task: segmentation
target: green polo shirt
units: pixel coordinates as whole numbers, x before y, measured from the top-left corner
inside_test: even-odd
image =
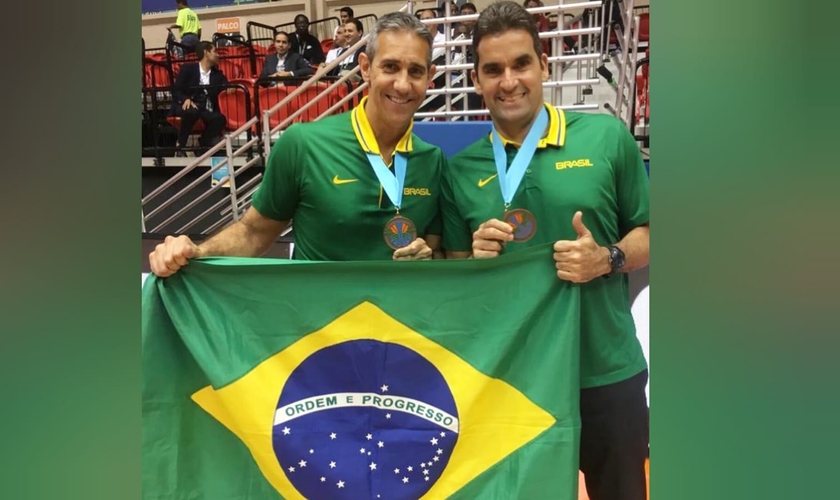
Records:
[[[511,209],[524,208],[532,212],[537,220],[536,234],[527,242],[507,242],[504,252],[513,252],[532,246],[559,240],[576,240],[576,234],[572,226],[573,214],[579,210],[583,212],[583,221],[599,245],[604,246],[617,242],[632,229],[649,222],[649,192],[647,176],[638,146],[624,125],[612,116],[558,111],[548,103],[549,125],[511,203]],[[581,285],[581,384],[583,388],[600,386],[622,381],[646,369],[646,364],[630,311],[627,274],[597,279]],[[443,248],[453,251],[471,251],[472,234],[481,223],[493,218],[503,219],[504,207],[494,160],[491,135],[477,141],[450,159],[443,179],[442,210],[444,223]],[[519,146],[505,140],[509,167]]]
[[[379,181],[365,153],[381,154],[364,109],[366,97],[354,110],[314,122],[295,124],[289,127],[272,147],[263,180],[253,199],[252,206],[265,217],[277,220],[294,219],[295,237],[294,259],[331,261],[391,259],[394,251],[386,245],[383,235],[385,224],[397,214],[394,205],[382,189]],[[445,159],[439,148],[426,143],[413,134],[411,125],[394,151],[407,155],[407,168],[400,215],[409,218],[416,225],[418,238],[429,234],[440,235],[442,230],[439,207],[440,182]]]
[[[183,8],[178,11],[177,19],[175,24],[179,26],[179,33],[182,38],[186,34],[197,34],[201,27],[197,14],[191,8]]]

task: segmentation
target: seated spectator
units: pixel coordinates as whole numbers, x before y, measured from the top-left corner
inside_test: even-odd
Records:
[[[199,139],[200,153],[202,154],[221,139],[220,135],[226,123],[226,117],[219,112],[218,95],[221,91],[221,87],[198,88],[202,86],[217,86],[227,83],[227,79],[218,67],[219,57],[212,42],[202,41],[196,47],[196,53],[199,59],[198,63],[184,64],[179,71],[173,90],[173,110],[175,115],[181,117],[181,124],[175,156],[183,156],[183,149],[195,123],[199,119],[204,122],[205,128]]]
[[[300,14],[295,17],[294,22],[296,30],[290,37],[291,47],[291,51],[299,54],[311,64],[316,65],[323,63],[325,59],[320,42],[316,37],[309,33],[309,21],[307,15]]]
[[[533,14],[533,17],[537,25],[538,32],[546,32],[550,31],[550,24],[547,18],[544,14],[540,13],[541,14]],[[529,9],[545,6],[541,0],[525,0],[524,7]],[[542,49],[542,52],[550,56],[551,55],[550,46],[550,41],[547,39],[541,39],[540,41]]]
[[[363,25],[358,19],[352,19],[344,25],[344,29],[345,51],[360,41],[363,36]],[[366,50],[364,45],[341,61],[339,65],[328,74],[335,76],[342,76],[355,68],[358,64],[358,55]],[[359,81],[362,77],[357,73],[354,77],[350,77],[352,81]],[[338,56],[342,55],[344,51],[339,51]]]
[[[275,35],[274,42],[276,52],[267,55],[261,72],[258,78],[263,79],[273,77],[296,78],[303,77],[307,77],[315,73],[308,61],[298,53],[290,51],[290,38],[288,34],[284,32],[279,32]],[[278,82],[271,82],[270,85],[273,86]]]
[[[328,64],[338,57],[339,54],[346,48],[345,39],[345,31],[343,25],[339,25],[336,30],[334,36],[334,45],[332,49],[330,49],[326,55],[325,63],[321,64],[321,66]]]

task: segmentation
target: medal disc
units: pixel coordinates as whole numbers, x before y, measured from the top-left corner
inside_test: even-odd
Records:
[[[391,249],[395,250],[407,246],[416,238],[417,234],[416,228],[414,224],[410,219],[397,215],[388,221],[385,226],[383,231],[383,235],[385,242]]]
[[[513,209],[515,210],[506,211],[504,217],[504,221],[511,225],[513,229],[514,242],[524,242],[529,240],[536,234],[537,228],[537,222],[535,217],[530,211],[523,209]]]

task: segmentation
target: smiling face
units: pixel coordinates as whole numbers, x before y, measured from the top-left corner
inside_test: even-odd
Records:
[[[373,61],[365,53],[359,54],[359,63],[364,80],[370,83],[369,95],[366,109],[369,119],[397,130],[405,130],[422,102],[429,84],[430,75],[435,71],[434,65],[427,67],[430,49],[428,42],[415,33],[407,31],[380,32]]]
[[[548,79],[547,55],[537,55],[532,37],[526,30],[509,30],[500,34],[488,35],[482,38],[477,48],[477,52],[479,64],[478,71],[472,69],[472,77],[478,94],[483,96],[495,125],[505,137],[521,143],[530,125],[543,105],[542,83]]]
[[[354,22],[349,22],[344,25],[345,43],[349,46],[355,44],[361,39],[362,35],[358,28]]]

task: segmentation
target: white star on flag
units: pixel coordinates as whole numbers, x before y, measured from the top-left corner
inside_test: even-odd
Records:
[[[338,488],[344,488],[344,483],[343,481],[339,481],[337,484]]]
[[[422,471],[424,475],[428,475],[429,473],[429,471],[424,469],[423,471]]]
[[[288,468],[289,472],[294,472],[295,470],[296,469],[292,466],[291,466]]]
[[[444,452],[443,451],[442,449],[438,449],[437,452],[438,455],[440,455]]]
[[[438,443],[438,442],[437,438],[432,438],[430,442],[431,442],[432,445],[437,445]]]
[[[388,385],[383,385],[381,388],[382,392],[388,392]]]
[[[439,461],[439,457],[438,456],[434,456],[433,459],[435,462]]]
[[[413,467],[412,466],[408,466],[407,469],[410,473],[411,472],[413,471]]]
[[[445,437],[445,432],[441,432],[440,435],[441,437]]]
[[[315,453],[314,452],[314,449],[310,449],[309,452],[311,454]]]
[[[371,470],[376,470],[377,466],[375,463],[371,463],[369,466]]]
[[[378,447],[380,448],[384,447],[384,442],[380,441],[378,443]]]
[[[398,468],[394,470],[394,472],[395,474],[399,474],[400,470],[400,468],[399,470]]]
[[[330,435],[330,439],[336,439],[336,433],[331,433]]]
[[[370,450],[369,452],[368,450],[367,455],[370,456],[371,454]]]
[[[409,482],[409,479],[407,477],[403,477],[402,481],[404,484]]]
[[[424,478],[425,481],[429,481],[429,477],[427,476],[425,477]]]
[[[371,435],[370,433],[366,435],[366,439],[368,440],[372,440],[372,433]]]
[[[391,414],[389,413],[387,413],[386,416],[387,419],[390,419],[391,418]]]
[[[290,428],[286,427],[285,427],[282,429],[283,435],[289,435],[290,433]]]
[[[321,477],[320,480],[321,482],[325,482],[326,480],[326,478],[325,477]]]
[[[364,454],[366,452],[365,448],[361,448],[360,451],[361,454]]]
[[[301,468],[306,467],[307,462],[303,460],[302,459],[299,463],[299,465]]]
[[[331,463],[330,461],[329,467],[331,468],[335,468],[336,466],[336,462],[332,461]]]

